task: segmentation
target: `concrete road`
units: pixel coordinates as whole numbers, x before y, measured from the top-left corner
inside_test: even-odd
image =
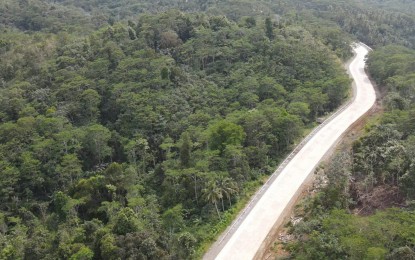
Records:
[[[253,259],[273,227],[282,223],[286,208],[290,205],[296,197],[302,185],[313,172],[315,168],[324,156],[337,142],[345,131],[374,105],[376,98],[375,90],[364,70],[365,64],[364,58],[370,49],[361,43],[353,47],[356,55],[349,66],[349,71],[355,82],[355,96],[353,100],[305,139],[303,143],[278,169],[241,214],[205,255],[204,259],[242,260],[247,259]]]

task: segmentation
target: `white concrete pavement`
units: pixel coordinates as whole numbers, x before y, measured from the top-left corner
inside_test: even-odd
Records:
[[[343,133],[372,107],[376,100],[376,94],[374,88],[365,72],[365,57],[369,50],[367,46],[358,43],[354,48],[356,55],[349,66],[349,71],[355,82],[355,97],[350,104],[340,111],[312,135],[308,137],[304,145],[291,155],[292,159],[285,162],[285,169],[281,165],[271,180],[265,184],[259,196],[253,200],[229,228],[205,255],[204,259],[242,260],[247,259],[253,259],[264,241],[276,223],[280,223],[284,215],[284,211],[296,196],[302,185],[313,172],[315,168],[324,156],[337,142]]]

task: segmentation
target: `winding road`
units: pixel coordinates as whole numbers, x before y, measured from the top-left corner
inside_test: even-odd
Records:
[[[219,238],[205,255],[203,259],[243,260],[256,258],[268,235],[276,227],[282,224],[286,212],[301,192],[301,187],[312,174],[315,168],[326,154],[339,140],[349,127],[370,110],[376,101],[376,94],[374,88],[365,72],[365,56],[371,49],[365,45],[358,43],[354,47],[355,56],[349,66],[349,71],[354,81],[355,90],[353,99],[317,128],[295,149],[274,173],[232,224]]]

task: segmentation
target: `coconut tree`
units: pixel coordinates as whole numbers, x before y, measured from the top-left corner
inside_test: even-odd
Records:
[[[207,182],[205,187],[202,191],[202,195],[206,202],[214,204],[216,210],[218,215],[219,219],[221,219],[219,210],[217,205],[219,200],[220,200],[223,198],[222,193],[216,182],[217,181],[211,180]]]
[[[228,199],[229,203],[229,207],[232,207],[231,200],[232,195],[238,192],[238,188],[237,184],[232,178],[228,177],[221,176],[218,180],[217,183],[218,187],[219,187],[222,194],[222,206],[224,211],[223,198],[224,197],[226,197]]]
[[[236,181],[235,181],[231,178],[227,178],[226,183],[228,184],[224,187],[226,187],[226,195],[229,202],[229,205],[231,208],[232,204],[231,199],[232,195],[237,194],[239,192],[239,188]]]

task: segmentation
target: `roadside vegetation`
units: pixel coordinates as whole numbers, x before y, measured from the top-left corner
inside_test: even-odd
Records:
[[[367,126],[362,137],[355,141],[349,151],[338,153],[327,166],[320,170],[328,179],[328,185],[314,196],[305,201],[298,209],[298,214],[305,220],[290,228],[295,240],[286,244],[285,249],[291,252],[291,259],[411,259],[415,258],[415,223],[414,219],[415,181],[415,102],[415,71],[414,67],[415,51],[401,46],[386,46],[373,51],[368,57],[368,70],[384,94],[383,103],[385,111],[376,121]]]

